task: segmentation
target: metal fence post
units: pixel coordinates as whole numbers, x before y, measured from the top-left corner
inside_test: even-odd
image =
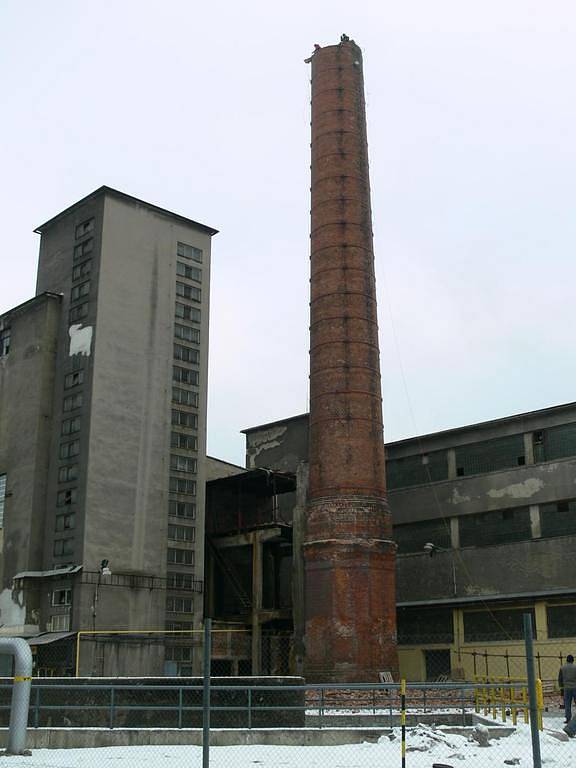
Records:
[[[530,717],[530,723],[532,742],[533,764],[534,768],[541,768],[541,762],[540,743],[538,727],[538,703],[536,682],[534,668],[533,637],[532,618],[532,614],[524,614],[523,618],[527,674],[529,695]]]
[[[202,752],[202,764],[203,768],[209,768],[210,719],[210,678],[211,672],[210,668],[211,662],[211,636],[212,622],[210,618],[205,618],[204,623],[204,651],[203,674],[203,729]]]
[[[110,690],[110,706],[109,708],[110,722],[109,726],[112,730],[114,727],[115,703],[115,688],[112,686]]]

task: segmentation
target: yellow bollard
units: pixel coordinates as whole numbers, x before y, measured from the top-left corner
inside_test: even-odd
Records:
[[[536,684],[537,701],[538,715],[538,726],[539,730],[543,731],[543,715],[544,705],[543,688],[541,679],[537,677]]]
[[[401,737],[401,756],[402,768],[405,768],[406,764],[406,680],[402,678],[401,683]]]

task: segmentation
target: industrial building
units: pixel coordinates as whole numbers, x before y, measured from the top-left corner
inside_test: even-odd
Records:
[[[540,677],[555,680],[560,658],[576,648],[576,574],[572,566],[576,540],[576,402],[386,444],[386,473],[394,539],[397,544],[396,598],[400,673],[411,680],[436,679],[440,676],[472,679],[474,675],[524,676],[522,615],[528,611],[533,614]],[[253,573],[250,552],[254,541],[281,530],[286,558],[293,557],[292,568],[285,563],[278,575],[270,568],[261,574],[265,584],[253,588],[269,595],[271,582],[280,577],[280,595],[291,596],[292,619],[285,613],[284,624],[295,632],[288,656],[292,671],[301,671],[305,625],[303,618],[303,568],[301,543],[304,538],[309,446],[309,416],[305,414],[246,430],[246,478],[253,477],[258,468],[265,468],[270,477],[294,478],[295,490],[277,495],[266,519],[248,519],[247,509],[239,519],[244,527],[228,526],[229,545],[246,547],[244,552],[236,551],[232,564],[237,580],[248,584]],[[237,596],[234,604],[214,614],[224,620],[243,616],[248,627],[252,620]],[[208,484],[208,498],[219,496],[224,481],[215,480]],[[238,474],[234,482],[239,488],[244,476]],[[216,542],[223,548],[226,537],[222,535]],[[210,527],[210,507],[207,512],[207,531]]]
[[[0,503],[3,514],[2,587],[0,598],[0,634],[26,636],[38,652],[38,666],[46,645],[56,643],[61,652],[57,672],[70,673],[74,663],[73,633],[109,630],[178,631],[200,626],[203,610],[204,508],[210,269],[210,240],[217,230],[104,186],[39,226],[40,246],[36,297],[0,316]],[[163,673],[178,657],[169,644],[133,641],[131,645],[99,644],[93,637],[83,650],[79,673],[100,674]]]

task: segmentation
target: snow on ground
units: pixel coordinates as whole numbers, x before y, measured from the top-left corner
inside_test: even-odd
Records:
[[[249,746],[213,747],[210,751],[210,768],[310,768],[390,768],[401,765],[400,729],[394,729],[393,739],[383,735],[378,742],[337,746]],[[407,768],[430,768],[435,763],[443,763],[458,768],[490,768],[494,766],[506,766],[504,761],[518,759],[520,768],[529,768],[532,764],[530,729],[521,725],[512,736],[492,741],[491,746],[483,748],[463,736],[443,733],[441,729],[423,726],[407,730]],[[139,747],[116,747],[58,750],[34,749],[32,757],[12,757],[9,762],[10,768],[127,768],[187,768],[201,765],[201,748],[196,746],[143,746]],[[566,742],[559,741],[545,731],[541,736],[542,757],[544,766],[573,768],[576,764],[576,739]]]

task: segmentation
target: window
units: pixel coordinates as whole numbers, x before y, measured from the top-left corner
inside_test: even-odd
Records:
[[[78,467],[77,463],[72,465],[64,466],[60,467],[58,475],[58,482],[67,482],[76,480],[78,477]]]
[[[76,226],[75,233],[76,239],[82,237],[90,232],[94,230],[94,216],[93,218],[88,219]]]
[[[67,374],[64,379],[64,388],[67,389],[77,386],[83,383],[84,379],[84,370],[80,370],[72,373]]]
[[[90,290],[90,280],[73,287],[71,291],[71,301],[75,301],[83,297],[88,295]]]
[[[195,528],[186,526],[174,525],[168,525],[168,538],[176,541],[195,542]]]
[[[166,611],[169,613],[189,613],[193,612],[193,598],[172,597],[168,597],[166,603]]]
[[[525,507],[463,516],[459,518],[460,543],[462,547],[475,546],[488,546],[531,539],[531,527],[529,509]]]
[[[521,640],[523,636],[523,615],[531,612],[533,625],[536,627],[533,608],[523,608],[470,611],[464,611],[464,630],[465,642],[473,642]]]
[[[75,281],[90,275],[92,262],[91,260],[87,260],[73,268],[72,276],[72,280]]]
[[[7,480],[7,476],[4,472],[4,474],[0,474],[0,528],[4,528],[3,524],[5,508],[6,488]]]
[[[66,539],[62,539],[54,541],[54,547],[53,551],[55,556],[69,555],[74,553],[74,538],[68,538]]]
[[[194,503],[190,502],[169,501],[169,516],[188,519],[195,519],[196,507]]]
[[[83,393],[76,393],[78,394],[67,396],[63,401],[63,411],[66,412],[80,408],[83,404]]]
[[[49,620],[48,625],[48,630],[53,632],[58,631],[68,631],[70,628],[70,613],[63,613],[62,614],[52,615]]]
[[[201,302],[201,289],[195,286],[193,286],[177,281],[176,284],[176,295],[180,297],[184,298],[198,302]]]
[[[62,459],[66,459],[71,458],[78,455],[80,451],[80,445],[79,440],[77,440],[68,443],[64,443],[60,445],[59,457]]]
[[[548,504],[540,505],[541,537],[552,537],[572,535],[576,532],[576,499],[560,501]]]
[[[172,425],[186,428],[197,429],[198,423],[198,418],[197,414],[172,409]]]
[[[194,385],[198,386],[199,382],[199,375],[198,371],[187,369],[177,366],[173,366],[173,380],[178,383],[182,383]]]
[[[62,426],[61,435],[68,435],[76,433],[80,431],[81,421],[80,415],[73,418],[62,421]]]
[[[448,464],[446,451],[436,451],[428,454],[411,456],[394,459],[389,459],[386,463],[386,476],[389,489],[394,489],[424,484],[448,479]]]
[[[75,526],[75,513],[69,513],[65,514],[56,516],[55,527],[56,532],[62,532],[73,529]]]
[[[68,489],[58,492],[57,497],[57,506],[59,507],[72,504],[77,502],[77,491],[76,487],[71,489]]]
[[[194,578],[193,574],[187,573],[183,573],[167,572],[167,589],[176,589],[190,591],[196,591],[195,588]]]
[[[183,304],[179,302],[176,302],[175,307],[175,317],[182,319],[189,320],[196,323],[200,323],[201,319],[201,313],[199,309]]]
[[[397,608],[398,644],[411,645],[443,643],[453,643],[453,626],[452,609],[439,607],[429,608]]]
[[[196,495],[196,482],[193,480],[176,477],[170,477],[169,482],[169,492],[187,495]]]
[[[72,589],[68,588],[58,589],[52,592],[52,606],[71,606]]]
[[[73,258],[74,262],[89,256],[93,251],[94,242],[93,238],[90,238],[85,241],[76,245],[74,248]]]
[[[190,473],[196,473],[197,469],[197,464],[196,459],[187,456],[175,455],[170,455],[170,469],[174,471],[180,471]]]
[[[197,282],[202,282],[202,273],[200,269],[184,263],[182,262],[177,262],[177,275]]]
[[[174,387],[172,391],[172,398],[173,402],[184,405],[194,407],[198,407],[199,396],[197,392],[192,391]]]
[[[172,661],[192,661],[193,648],[180,645],[167,645],[165,652],[165,659]]]
[[[73,323],[84,318],[88,315],[88,302],[85,302],[70,309],[69,314],[69,322]]]
[[[167,621],[165,624],[165,629],[168,631],[179,632],[192,630],[193,627],[192,622],[174,621]],[[170,645],[166,650],[175,650]]]
[[[566,604],[564,605],[547,606],[547,614],[548,638],[557,638],[572,637],[576,636],[576,604]]]
[[[457,476],[463,476],[485,473],[519,466],[525,464],[524,443],[523,434],[519,434],[459,447],[455,451],[456,456]]]
[[[535,459],[537,462],[548,461],[565,458],[572,456],[576,456],[576,423],[573,422],[534,433],[533,438]]]
[[[174,448],[186,450],[197,450],[197,437],[192,435],[184,434],[175,432],[171,432],[171,447]]]
[[[179,344],[174,344],[174,359],[193,364],[199,364],[199,350],[183,346]]]
[[[193,343],[198,344],[200,343],[200,330],[197,328],[175,324],[175,332],[174,334],[176,338]]]
[[[168,548],[167,553],[167,560],[169,564],[189,565],[194,565],[194,551],[187,549]]]
[[[415,553],[424,553],[424,544],[431,542],[442,548],[450,549],[451,545],[450,524],[449,520],[439,519],[424,521],[393,526],[393,537],[398,545],[398,554]]]
[[[198,263],[202,263],[203,258],[203,253],[201,249],[179,242],[177,244],[177,254],[178,256],[194,260]]]
[[[0,329],[0,357],[7,356],[10,350],[11,332],[10,327]]]

